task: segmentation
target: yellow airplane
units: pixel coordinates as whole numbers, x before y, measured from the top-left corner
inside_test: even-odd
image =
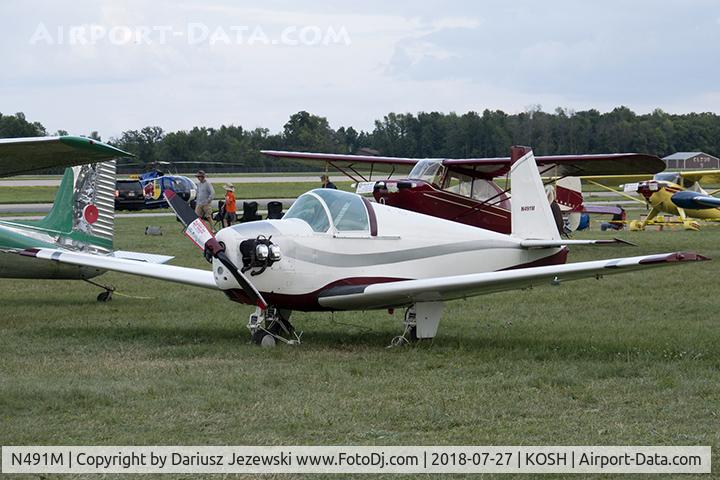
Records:
[[[644,220],[635,220],[630,222],[630,230],[644,230],[647,224],[658,224],[681,223],[686,230],[699,230],[700,225],[696,220],[713,221],[720,221],[720,199],[714,196],[720,189],[708,192],[702,188],[701,183],[720,184],[720,170],[699,170],[695,171],[665,172],[656,174],[652,177],[635,175],[601,176],[592,176],[580,177],[583,182],[614,192],[634,201],[643,202],[629,193],[638,193],[645,199],[645,203],[652,208]],[[662,212],[680,217],[680,222],[670,222],[654,220]],[[611,185],[622,187],[622,190],[614,189]]]

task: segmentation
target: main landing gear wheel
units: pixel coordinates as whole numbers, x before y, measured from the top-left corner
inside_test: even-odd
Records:
[[[388,348],[397,347],[417,343],[419,340],[417,333],[416,315],[414,306],[406,309],[403,322],[404,326],[404,330],[403,334],[393,338]]]
[[[100,293],[97,297],[97,301],[100,302],[108,302],[113,299],[112,298],[113,292],[112,290],[107,290],[105,291]]]
[[[102,303],[108,302],[112,300],[115,289],[112,285],[103,285],[86,278],[82,278],[83,281],[92,285],[100,288],[105,290],[99,294],[98,294],[96,298],[98,302],[104,302]]]
[[[416,343],[420,340],[432,340],[436,335],[443,308],[443,302],[417,302],[406,310],[404,320],[404,331],[402,335],[393,338],[389,347],[399,346],[407,344]]]

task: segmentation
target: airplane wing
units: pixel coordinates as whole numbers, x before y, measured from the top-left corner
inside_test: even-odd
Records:
[[[720,208],[720,198],[710,196],[706,195],[699,195],[694,197],[694,201],[704,206],[711,208]]]
[[[283,151],[261,150],[261,154],[277,158],[283,158],[305,160],[314,160],[326,162],[369,164],[377,163],[378,164],[410,165],[411,167],[421,159],[417,159],[398,157],[377,156],[365,155],[337,154],[302,152]]]
[[[681,176],[685,179],[695,182],[714,184],[720,184],[720,170],[700,170],[698,171],[683,171],[679,172]]]
[[[635,153],[617,153],[610,154],[569,155],[535,156],[536,162],[542,176],[552,176],[556,177],[569,176],[614,175],[643,174],[652,174],[665,170],[665,163],[657,156]],[[495,177],[504,176],[510,169],[512,163],[509,157],[500,158],[460,159],[447,159],[443,161],[443,165],[465,166],[485,173],[489,176]]]
[[[590,175],[580,176],[581,181],[585,183],[594,183],[612,187],[627,183],[633,183],[652,179],[652,175],[649,171],[644,174],[602,175]],[[678,172],[683,178],[690,181],[711,184],[720,184],[720,170],[699,170],[695,171],[682,171]]]
[[[715,208],[720,208],[720,198],[715,197],[710,195],[702,194],[698,192],[687,190],[680,191],[672,195],[671,199],[672,203],[681,208],[692,210],[692,209]]]
[[[64,167],[101,162],[119,157],[134,155],[98,141],[89,138],[73,136],[63,136],[59,137],[37,137],[0,139],[0,177],[4,177],[29,173],[53,167]]]
[[[365,155],[334,154],[267,150],[262,150],[261,153],[270,157],[297,160],[304,163],[321,162],[333,167],[356,182],[372,180],[373,173],[384,173],[383,177],[388,177],[395,173],[407,173],[421,159]]]
[[[321,306],[339,310],[362,309],[377,309],[409,305],[413,303],[452,300],[510,290],[521,289],[585,278],[597,277],[647,268],[710,260],[699,254],[684,252],[670,253],[594,261],[463,275],[365,285],[336,287],[321,294],[318,300]],[[125,273],[211,289],[219,289],[214,279],[213,271],[152,263],[51,249],[29,249],[17,252],[21,255],[40,259]]]
[[[588,184],[598,184],[610,187],[617,187],[623,184],[639,182],[653,179],[653,174],[647,173],[645,174],[617,175],[599,175],[579,176],[581,182]]]
[[[658,156],[634,153],[618,153],[613,154],[571,155],[535,156],[536,161],[543,176],[569,176],[645,174],[643,179],[665,169],[666,165]],[[414,159],[410,158],[295,152],[265,150],[260,152],[273,157],[326,162],[343,171],[357,164],[382,164],[400,166],[411,166],[423,159]],[[509,156],[496,158],[436,159],[431,160],[442,160],[443,165],[471,169],[488,179],[503,176],[509,172],[512,162]]]
[[[455,276],[415,280],[410,280],[352,287],[337,287],[322,294],[319,300],[321,306],[341,310],[386,308],[422,302],[432,302],[458,299],[510,290],[529,288],[535,286],[554,284],[577,279],[596,277],[654,267],[674,265],[681,263],[690,263],[709,259],[701,255],[693,253],[676,252],[672,253],[583,262],[560,265],[528,268]]]
[[[20,255],[48,261],[52,261],[79,266],[92,267],[104,270],[114,271],[211,289],[218,289],[214,279],[212,271],[192,268],[154,263],[156,261],[162,261],[164,256],[148,255],[143,255],[133,252],[120,252],[120,257],[107,256],[73,252],[56,249],[27,249],[16,252]]]

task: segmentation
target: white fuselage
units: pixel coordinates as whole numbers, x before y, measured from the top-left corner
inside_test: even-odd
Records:
[[[377,221],[377,235],[372,236],[370,230],[358,232],[339,232],[333,226],[325,233],[314,232],[307,223],[300,219],[272,220],[246,223],[223,229],[217,235],[217,239],[226,245],[226,251],[233,263],[239,266],[243,264],[239,247],[242,241],[255,238],[259,235],[272,236],[272,242],[280,247],[283,257],[260,275],[253,276],[246,272],[249,279],[263,295],[279,295],[282,301],[291,301],[295,296],[314,297],[327,288],[340,285],[359,285],[378,282],[428,278],[503,270],[537,262],[561,263],[560,248],[542,249],[523,249],[515,237],[376,203],[371,205]],[[239,289],[239,284],[230,276],[218,274],[219,262],[215,261],[214,268],[216,279],[223,290]],[[281,307],[298,309],[297,305],[280,305],[271,299],[271,303]]]

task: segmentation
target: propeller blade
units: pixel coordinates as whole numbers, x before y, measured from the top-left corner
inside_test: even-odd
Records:
[[[192,223],[199,218],[189,204],[181,198],[172,190],[167,189],[162,192],[168,204],[185,227],[187,227]]]
[[[219,261],[229,270],[244,292],[258,307],[264,309],[269,306],[260,293],[241,271],[236,267],[226,254],[224,246],[220,244],[202,220],[197,215],[189,205],[173,191],[168,189],[163,192],[166,199],[171,208],[176,214],[185,227],[185,235],[193,241],[199,248]]]
[[[269,306],[260,293],[241,271],[240,272],[227,256],[224,251],[219,251],[216,257],[232,274],[247,296],[256,303],[254,304],[262,309],[266,309]]]

